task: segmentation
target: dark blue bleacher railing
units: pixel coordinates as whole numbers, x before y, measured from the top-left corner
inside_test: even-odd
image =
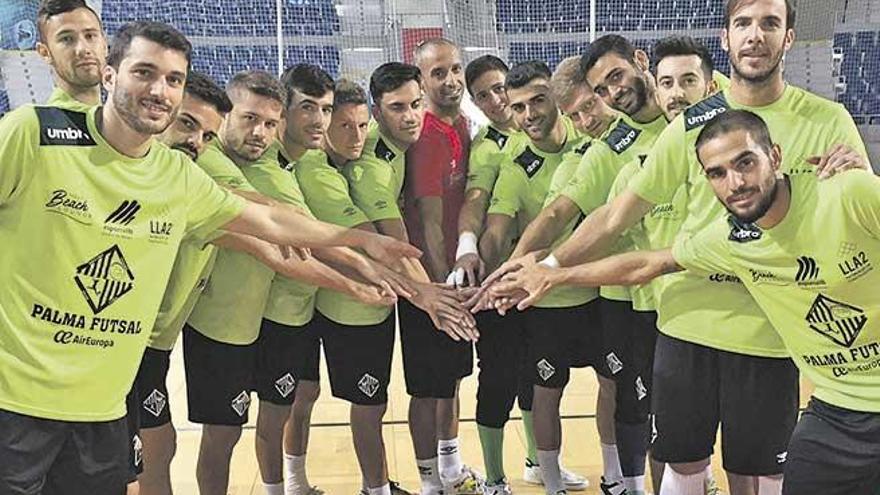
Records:
[[[834,37],[834,49],[843,56],[840,66],[840,73],[846,84],[845,90],[838,94],[838,101],[845,105],[859,123],[869,123],[880,124],[880,32],[872,31],[862,31],[851,33],[837,33]]]

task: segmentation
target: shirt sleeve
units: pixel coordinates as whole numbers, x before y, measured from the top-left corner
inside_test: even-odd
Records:
[[[832,139],[832,144],[842,144],[847,145],[867,159],[869,158],[866,146],[850,113],[840,104],[835,104],[837,111],[835,115],[836,124],[826,127],[829,129],[834,129],[837,134],[836,139]]]
[[[526,181],[524,181],[521,173],[516,169],[514,165],[505,165],[500,171],[493,190],[490,205],[487,211],[488,214],[500,214],[515,218],[517,214],[521,209],[523,204],[523,195],[527,186]]]
[[[621,168],[619,161],[604,143],[593,146],[584,154],[573,177],[562,191],[562,194],[576,203],[584,215],[588,215],[594,210],[605,204],[614,181]]]
[[[731,274],[735,273],[726,245],[728,241],[716,222],[716,224],[693,235],[683,233],[677,237],[672,248],[672,256],[680,266],[696,274],[703,275],[718,273]]]
[[[855,218],[856,222],[876,239],[880,240],[880,178],[871,172],[865,171],[849,171],[843,174],[839,174],[839,180],[843,180],[846,188],[841,194],[846,208],[850,215]]]
[[[493,188],[498,176],[502,158],[504,155],[501,151],[492,152],[492,147],[498,147],[492,142],[483,140],[476,146],[472,147],[469,159],[469,172],[467,186],[467,190],[476,189],[481,189],[487,192],[492,192]]]
[[[366,214],[370,221],[375,221],[393,219],[403,219],[400,211],[394,185],[394,171],[390,165],[371,158],[363,158],[357,162],[348,166],[346,169],[352,200]]]
[[[239,216],[246,206],[245,200],[216,184],[202,169],[184,164],[184,168],[186,176],[187,218],[187,234],[199,239],[209,239],[212,232]]]
[[[347,181],[342,175],[332,170],[311,168],[296,169],[296,175],[307,204],[313,213],[319,220],[350,228],[370,221],[366,214],[357,206],[351,198]]]
[[[430,136],[420,140],[406,152],[406,161],[408,184],[414,199],[425,197],[443,197],[444,172],[450,159],[448,148]]]
[[[687,181],[689,169],[688,150],[684,128],[683,116],[680,115],[661,133],[651,150],[640,172],[630,181],[628,189],[643,199],[655,205],[671,202],[678,188]]]
[[[32,106],[20,108],[6,115],[0,122],[0,205],[4,204],[13,198],[24,186],[30,177],[36,164],[35,157],[38,144],[37,129],[38,124]]]

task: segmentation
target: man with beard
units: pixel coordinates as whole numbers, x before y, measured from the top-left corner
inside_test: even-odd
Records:
[[[310,219],[290,209],[245,201],[220,188],[183,156],[154,141],[152,136],[165,130],[180,107],[192,47],[182,34],[165,24],[141,22],[127,25],[118,31],[101,78],[108,91],[108,104],[85,113],[49,106],[23,106],[2,119],[0,162],[4,164],[0,192],[3,230],[2,309],[0,365],[0,457],[6,460],[0,467],[0,491],[58,493],[118,494],[125,489],[128,460],[124,402],[153,324],[177,250],[184,235],[205,235],[219,228],[259,236],[276,244],[310,247],[339,244],[360,246],[385,259],[418,254],[418,250],[379,236],[342,230]],[[149,232],[150,219],[172,225],[155,236]],[[62,246],[64,250],[33,250],[33,246]]]
[[[680,236],[670,250],[632,252],[569,268],[551,269],[544,267],[512,275],[510,283],[536,293],[558,284],[590,286],[601,283],[640,284],[659,276],[685,269],[711,277],[720,273],[738,280],[756,300],[800,369],[816,386],[816,391],[793,433],[786,455],[783,494],[873,494],[880,469],[880,452],[876,440],[880,424],[880,382],[875,371],[879,334],[874,317],[880,310],[874,290],[879,279],[871,264],[880,254],[880,179],[866,171],[853,171],[818,183],[812,173],[781,173],[786,150],[772,141],[765,121],[749,110],[731,109],[702,127],[695,140],[696,156],[717,201],[729,214],[716,217],[692,236]],[[675,491],[687,495],[701,493],[696,486]]]
[[[459,47],[442,37],[422,41],[414,52],[414,63],[419,68],[427,105],[419,138],[406,151],[406,178],[404,191],[405,223],[409,239],[425,253],[425,265],[431,281],[443,283],[453,265],[457,238],[457,225],[465,190],[471,141],[468,119],[461,112],[461,100],[465,91],[464,70]],[[406,301],[398,305],[405,379],[410,400],[408,417],[411,436],[425,495],[432,495],[441,489],[462,495],[478,493],[482,477],[463,464],[459,450],[458,427],[459,412],[458,393],[460,380],[473,372],[473,346],[469,341],[455,341],[434,329],[426,315]]]
[[[659,286],[658,326],[660,333],[655,353],[653,456],[672,465],[665,471],[661,494],[691,494],[702,488],[719,421],[722,425],[724,464],[733,494],[752,493],[757,485],[765,493],[779,492],[788,440],[797,416],[798,394],[797,373],[779,339],[770,329],[766,317],[733,276],[721,272],[705,277],[685,273],[667,277]],[[693,145],[703,125],[730,109],[749,109],[762,116],[784,149],[794,150],[781,168],[788,173],[823,177],[851,167],[866,168],[865,148],[850,116],[843,107],[784,83],[780,62],[793,41],[794,11],[785,0],[730,0],[726,6],[722,44],[729,53],[733,70],[730,88],[689,108],[664,131],[638,173],[616,199],[590,215],[568,242],[555,250],[549,263],[565,266],[601,257],[622,232],[634,225],[657,205],[671,202],[684,184],[688,195],[686,220],[680,230],[682,235],[693,235],[723,214],[703,180]],[[531,261],[523,258],[509,265],[531,265]],[[605,83],[602,92],[615,86]]]

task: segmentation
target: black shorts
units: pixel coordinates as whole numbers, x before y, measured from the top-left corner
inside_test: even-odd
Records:
[[[293,404],[296,384],[301,380],[319,382],[320,346],[321,341],[315,325],[310,323],[300,327],[293,327],[263,319],[259,337],[256,343],[257,351],[256,368],[254,372],[254,388],[260,400],[283,406]]]
[[[42,419],[0,410],[0,494],[85,495],[119,495],[125,493],[125,488],[130,479],[129,443],[130,435],[126,418],[103,422],[71,422]]]
[[[600,302],[605,349],[604,356],[606,366],[617,385],[615,417],[616,421],[628,424],[642,424],[648,421],[650,412],[654,349],[656,342],[656,312],[638,312],[633,310],[630,302],[604,299]]]
[[[455,341],[443,332],[435,328],[429,316],[424,312],[403,299],[397,304],[400,326],[403,366],[407,392],[410,396],[418,398],[455,398],[458,381],[473,373],[473,344],[466,341]]]
[[[529,359],[533,375],[533,382],[537,385],[549,388],[562,388],[568,383],[570,376],[570,369],[591,366],[602,376],[611,377],[603,356],[603,332],[600,321],[598,300],[594,300],[579,306],[564,308],[532,308],[524,313],[525,323],[529,338]]]
[[[140,416],[138,404],[139,392],[135,381],[132,388],[126,397],[126,405],[127,411],[125,419],[128,430],[129,440],[129,482],[134,482],[143,471],[143,444],[140,437]]]
[[[533,369],[528,360],[528,337],[523,324],[523,313],[511,311],[502,317],[494,311],[485,311],[476,315],[480,337],[476,344],[479,370],[476,411],[476,420],[479,425],[494,428],[502,428],[509,419],[509,414],[516,399],[521,410],[530,411],[532,407],[533,393]]]
[[[223,343],[206,337],[186,324],[183,330],[184,357],[189,420],[195,423],[217,425],[237,426],[244,425],[248,420],[248,412],[251,401],[250,392],[252,388],[256,354],[256,344],[242,346]]]
[[[812,397],[794,431],[788,450],[788,459],[785,465],[783,495],[878,495],[880,489],[880,413],[857,412],[841,408]]]
[[[312,323],[316,325],[323,341],[332,395],[357,405],[381,405],[387,403],[387,389],[390,379],[394,340],[394,318],[390,315],[381,324],[366,326],[356,326],[342,325],[316,313]]]
[[[141,429],[158,427],[171,423],[171,417],[169,399],[166,382],[170,361],[170,351],[153,349],[148,347],[145,351],[140,365],[135,383],[138,393],[138,406]]]
[[[727,352],[680,340],[661,334],[657,338],[654,369],[652,453],[657,461],[673,463],[694,462],[711,456],[719,423],[721,427],[721,439],[723,464],[725,471],[746,476],[769,476],[782,474],[790,437],[797,419],[799,400],[798,372],[790,359],[766,358]]]

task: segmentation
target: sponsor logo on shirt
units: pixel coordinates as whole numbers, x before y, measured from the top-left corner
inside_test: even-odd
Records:
[[[841,346],[851,347],[867,322],[867,317],[863,309],[830,298],[822,294],[818,294],[806,316],[806,320],[812,330],[826,337]]]
[[[373,398],[378,391],[380,383],[379,380],[374,377],[368,373],[365,373],[358,382],[358,386],[359,390],[367,396],[367,397]]]
[[[94,313],[98,314],[131,291],[134,287],[134,276],[118,245],[114,245],[77,267],[74,279],[82,294]]]
[[[509,136],[502,133],[494,128],[489,126],[487,131],[486,138],[491,141],[495,142],[499,149],[503,149],[508,142]]]
[[[624,152],[634,144],[642,131],[631,126],[622,120],[619,120],[617,125],[609,134],[606,138],[605,141],[617,155]]]
[[[723,93],[718,93],[700,102],[699,102],[685,110],[684,118],[685,120],[685,130],[688,131],[703,126],[718,116],[726,112],[729,106]]]
[[[94,146],[97,142],[89,135],[85,113],[53,107],[35,107],[40,127],[40,146]]]
[[[761,229],[753,223],[745,223],[740,221],[732,215],[728,217],[728,222],[731,227],[731,230],[728,239],[731,241],[741,243],[745,243],[761,239],[762,235]]]
[[[290,373],[286,373],[286,374],[275,381],[275,387],[281,397],[285,398],[289,396],[293,392],[295,388],[295,380]]]
[[[532,151],[528,146],[521,154],[514,159],[515,163],[519,164],[523,169],[528,177],[531,178],[536,175],[544,163],[544,158]]]
[[[353,206],[349,206],[349,207],[344,208],[343,213],[344,216],[352,216],[356,214],[357,213],[357,209]]]
[[[709,281],[719,283],[732,283],[741,284],[742,282],[738,276],[730,274],[720,273],[715,273],[708,277]]]
[[[542,380],[546,381],[550,379],[555,373],[555,368],[545,359],[541,359],[537,364],[537,371]]]
[[[678,215],[676,214],[675,207],[672,203],[663,203],[665,204],[660,204],[653,207],[649,215],[653,218],[657,218],[672,219],[677,218]]]
[[[772,272],[753,269],[754,268],[749,268],[750,275],[753,283],[757,285],[764,284],[785,286],[790,284]]]
[[[838,263],[838,267],[844,277],[850,282],[854,281],[869,273],[873,270],[873,266],[865,251],[860,251],[859,252],[849,255],[842,261]]]
[[[150,220],[149,225],[149,241],[156,243],[167,244],[172,234],[173,227],[174,223],[170,221],[170,213],[167,208],[164,208],[157,217]]]
[[[103,231],[107,235],[129,238],[133,235],[134,229],[129,226],[136,218],[141,206],[137,200],[124,200],[117,208],[106,217],[104,224]]]
[[[383,139],[379,139],[374,149],[375,156],[378,158],[390,163],[396,158],[396,155],[384,141]]]
[[[814,258],[806,256],[801,256],[797,258],[798,269],[794,279],[800,287],[807,288],[813,288],[826,286],[826,281],[820,278],[819,279],[820,269],[817,262]]]
[[[86,225],[90,225],[92,221],[92,216],[90,210],[88,201],[84,198],[78,195],[71,193],[64,189],[57,189],[49,193],[47,200],[44,206],[46,211],[59,214]]]
[[[166,407],[167,399],[165,395],[158,390],[154,389],[143,403],[143,408],[152,415],[158,418]]]
[[[249,407],[251,400],[250,395],[245,391],[241,391],[231,402],[231,407],[239,417],[243,417],[246,413]]]

